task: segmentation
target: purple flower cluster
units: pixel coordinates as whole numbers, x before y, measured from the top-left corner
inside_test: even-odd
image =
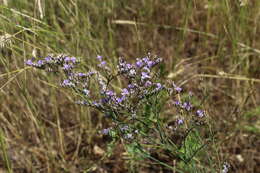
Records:
[[[96,59],[99,61],[98,67],[107,71],[110,71],[110,68],[109,68],[107,63],[104,59],[103,61],[103,57],[99,55],[98,55]]]
[[[152,58],[148,56],[141,59],[137,59],[138,62],[132,64],[128,63],[120,57],[119,62],[117,67],[118,71],[117,75],[115,77],[121,76],[126,77],[128,85],[120,90],[120,92],[114,90],[116,89],[107,84],[111,81],[104,76],[100,72],[96,72],[94,79],[98,83],[99,87],[100,98],[93,102],[87,102],[93,104],[84,104],[87,105],[92,105],[93,107],[112,110],[118,112],[122,112],[127,111],[135,114],[136,110],[135,109],[143,98],[150,94],[150,95],[160,91],[165,88],[162,84],[158,82],[153,81],[157,79],[152,78],[151,72],[153,67],[160,62],[161,62],[161,58],[156,58],[152,59]],[[97,56],[97,60],[101,63],[97,65],[99,68],[102,64],[106,64],[102,56]],[[134,98],[138,98],[138,100],[134,100]],[[83,102],[79,102],[80,104],[85,103]],[[112,76],[110,74],[106,76]],[[71,84],[67,86],[72,86]]]
[[[65,79],[61,84],[61,86],[66,87],[75,87],[75,83],[74,83],[71,81],[67,79]]]
[[[79,61],[77,58],[64,55],[53,56],[53,55],[48,56],[42,60],[36,61],[34,58],[26,61],[26,65],[42,69],[51,69],[51,71],[63,71],[66,77],[61,83],[61,86],[70,88],[82,96],[83,101],[78,101],[75,103],[82,105],[93,107],[106,114],[109,113],[108,117],[114,120],[116,128],[108,128],[101,131],[102,134],[110,134],[110,132],[118,130],[118,134],[122,136],[124,139],[131,140],[135,138],[137,134],[135,133],[138,128],[131,128],[137,123],[140,118],[145,120],[144,114],[143,105],[147,104],[148,100],[154,96],[158,95],[164,91],[173,91],[177,96],[184,90],[174,83],[166,84],[162,83],[155,72],[156,65],[162,62],[162,58],[156,57],[158,56],[153,57],[149,54],[145,57],[141,58],[137,58],[135,62],[131,63],[126,62],[122,57],[118,60],[117,71],[114,75],[110,69],[109,65],[100,54],[96,57],[98,64],[99,71],[77,72],[76,67]],[[193,107],[191,103],[187,101],[182,103],[181,101],[175,101],[174,105],[180,109],[189,112],[193,110]],[[186,120],[181,117],[176,120],[177,125],[182,125]],[[122,88],[116,87],[113,82],[121,79]],[[199,117],[203,117],[206,113],[201,110],[197,110],[196,115]],[[93,88],[98,88],[98,92],[92,92],[90,85]],[[131,127],[127,125],[127,122],[131,122]],[[122,124],[126,124],[123,127]]]
[[[162,58],[154,57],[153,59],[149,53],[148,56],[147,56],[143,58],[137,58],[135,63],[129,64],[131,63],[128,63],[121,58],[119,60],[118,67],[117,65],[118,71],[121,75],[122,74],[128,78],[134,78],[138,76],[140,76],[142,82],[149,80],[152,78],[151,73],[152,68],[156,65],[162,61]]]
[[[191,103],[190,102],[186,102],[182,103],[180,101],[176,100],[177,101],[173,101],[173,105],[182,109],[186,110],[187,111],[191,111],[193,107]]]
[[[122,60],[124,59],[120,57],[119,60],[119,62],[117,66],[118,71],[120,74],[124,74],[126,76],[130,78],[134,78],[136,75],[136,69],[132,64],[128,63],[125,62],[127,61]]]
[[[187,110],[185,111],[189,112],[193,110],[193,105],[189,102],[187,101],[182,103],[178,100],[174,101],[172,101],[172,104],[179,109],[183,110]],[[200,109],[199,108],[196,112],[195,110],[195,115],[199,117],[200,118],[204,117],[205,115],[205,111]]]
[[[66,55],[62,54],[57,56],[50,55],[46,57],[42,60],[40,60],[36,61],[35,58],[32,58],[26,61],[25,63],[26,65],[38,68],[40,68],[44,69],[48,67],[49,68],[54,68],[58,66],[62,66],[62,68],[64,71],[68,71],[71,70],[78,61],[75,57],[70,57]]]
[[[42,69],[48,69],[48,71],[58,71],[58,70],[60,66],[62,70],[65,74],[67,78],[63,80],[60,84],[63,87],[73,88],[76,91],[81,94],[82,94],[87,97],[89,96],[90,92],[88,88],[87,83],[92,76],[97,73],[91,71],[86,73],[80,72],[74,72],[75,67],[76,65],[79,61],[79,59],[65,55],[62,54],[57,56],[50,55],[41,60],[36,61],[35,58],[30,59],[25,62],[26,65]],[[86,102],[81,102],[81,104],[86,104]]]

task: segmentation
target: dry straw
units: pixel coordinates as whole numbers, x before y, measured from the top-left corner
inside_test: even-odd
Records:
[[[6,46],[11,44],[12,43],[11,39],[12,37],[13,36],[7,33],[5,34],[0,36],[0,47],[2,48],[6,47]]]

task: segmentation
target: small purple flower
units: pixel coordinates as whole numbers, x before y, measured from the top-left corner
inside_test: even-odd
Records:
[[[91,76],[97,73],[95,72],[91,71],[87,73],[87,76]]]
[[[173,83],[174,90],[178,92],[179,94],[182,90],[183,89],[177,86]]]
[[[44,65],[44,61],[42,60],[38,60],[37,63],[38,66],[40,67]]]
[[[148,61],[147,64],[150,69],[154,64],[154,62],[152,61]]]
[[[174,101],[173,103],[176,107],[177,106],[181,105],[181,102],[177,100],[178,101]]]
[[[65,62],[69,62],[70,61],[70,57],[66,56],[64,59]]]
[[[80,72],[75,75],[79,77],[83,77],[88,76],[84,73]]]
[[[105,135],[108,135],[111,129],[112,128],[107,128],[102,130],[101,129],[101,133]]]
[[[132,67],[132,65],[130,64],[126,64],[126,68],[129,69],[133,68]]]
[[[74,64],[75,64],[77,59],[74,57],[70,57],[66,56],[64,60],[64,62],[68,63],[71,62]]]
[[[196,115],[201,118],[205,115],[205,111],[199,109],[199,110],[196,111]]]
[[[113,91],[109,90],[110,91],[106,91],[106,95],[111,97],[115,95],[115,93]]]
[[[132,84],[129,84],[128,87],[130,89],[132,89],[136,87]]]
[[[151,78],[148,74],[147,72],[142,72],[141,74],[141,78],[142,80]]]
[[[190,111],[192,107],[192,106],[190,102],[184,102],[182,106],[182,108],[187,109],[185,110]]]
[[[178,125],[182,125],[184,122],[184,120],[182,119],[177,119],[177,121],[176,121]]]
[[[101,61],[101,63],[97,66],[101,67],[104,67],[106,65],[106,61]]]
[[[74,67],[73,66],[68,64],[64,64],[63,66],[63,70],[70,70]]]
[[[69,83],[70,81],[67,79],[63,81],[63,85],[64,83],[65,85]]]
[[[92,104],[97,107],[100,105],[97,101],[93,101]]]
[[[86,89],[83,89],[83,93],[87,96],[89,95],[90,91]]]
[[[151,71],[149,67],[145,66],[144,65],[143,70],[147,70],[145,71],[150,72]]]
[[[124,96],[129,95],[129,91],[125,88],[123,90],[122,88],[122,93],[120,93]]]
[[[229,163],[225,162],[223,165],[223,169],[222,169],[221,173],[228,173],[228,172],[230,168],[231,167]]]
[[[136,70],[135,69],[131,69],[129,72],[130,77],[131,76],[135,76],[136,74]]]
[[[182,90],[183,89],[179,87],[175,87],[175,89],[177,92],[181,92]]]
[[[142,59],[141,61],[138,57],[136,60],[137,60],[136,63],[136,67],[141,68],[143,65]]]
[[[102,60],[103,57],[99,55],[98,54],[97,58],[99,61],[103,61]]]
[[[71,62],[75,64],[77,60],[76,57],[71,57]]]
[[[34,63],[33,63],[32,59],[30,59],[26,61],[25,64],[31,66],[33,66]]]
[[[120,103],[125,100],[125,96],[120,97],[116,98],[117,103]]]
[[[150,87],[152,84],[152,82],[148,80],[148,81],[145,82],[144,86],[146,87]]]
[[[149,60],[149,58],[148,57],[144,57],[143,59],[142,57],[143,62],[147,64]]]
[[[66,79],[62,82],[61,86],[66,87],[73,87],[76,85],[70,81],[71,80]]]
[[[160,84],[162,83],[156,83],[156,90],[160,90],[164,87]]]
[[[48,63],[49,63],[53,60],[52,59],[50,56],[46,56],[48,57],[45,57],[45,61]]]

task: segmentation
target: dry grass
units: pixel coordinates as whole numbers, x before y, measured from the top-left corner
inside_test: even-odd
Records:
[[[106,126],[107,122],[93,110],[73,105],[74,95],[56,86],[59,82],[55,76],[40,72],[24,66],[24,60],[36,55],[43,56],[49,53],[68,53],[72,55],[81,57],[88,67],[92,65],[93,59],[98,53],[108,57],[110,63],[115,63],[117,56],[124,56],[130,59],[145,55],[148,51],[159,55],[165,59],[166,75],[193,92],[203,100],[208,110],[212,131],[215,135],[215,140],[209,151],[217,165],[227,160],[232,165],[231,172],[241,173],[248,172],[256,173],[259,169],[260,155],[259,147],[260,143],[259,135],[260,97],[260,1],[218,0],[220,1],[192,0],[175,1],[169,0],[137,0],[127,1],[111,0],[107,1],[93,0],[35,0],[33,4],[30,0],[7,1],[0,4],[0,107],[0,146],[1,150],[0,165],[0,172],[126,172],[126,161],[121,144],[109,155],[105,144],[110,141],[97,133],[99,129]],[[142,172],[154,172],[143,164]],[[155,172],[159,172],[160,168],[154,168]]]

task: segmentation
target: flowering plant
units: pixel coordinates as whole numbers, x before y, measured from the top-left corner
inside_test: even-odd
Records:
[[[115,140],[121,140],[125,145],[129,155],[134,155],[134,158],[147,158],[156,161],[171,169],[171,165],[164,163],[151,155],[156,150],[165,152],[168,157],[173,157],[186,163],[190,161],[195,154],[204,146],[198,142],[196,145],[196,136],[190,136],[194,127],[203,123],[206,112],[191,103],[193,95],[190,93],[186,94],[183,89],[171,81],[163,82],[160,77],[160,65],[163,59],[149,54],[142,58],[138,58],[132,63],[126,62],[123,58],[119,58],[116,68],[112,68],[105,60],[102,56],[97,56],[97,67],[86,72],[81,72],[77,70],[77,66],[81,63],[79,59],[65,55],[50,55],[42,59],[37,61],[33,58],[26,61],[26,65],[52,72],[60,72],[65,74],[66,78],[59,84],[63,87],[70,88],[79,96],[80,100],[76,101],[77,104],[94,108],[103,114],[112,121],[111,126],[100,131],[104,135],[108,135]],[[192,146],[190,150],[187,149],[187,145],[191,140]],[[171,115],[167,115],[167,110],[170,110]]]

